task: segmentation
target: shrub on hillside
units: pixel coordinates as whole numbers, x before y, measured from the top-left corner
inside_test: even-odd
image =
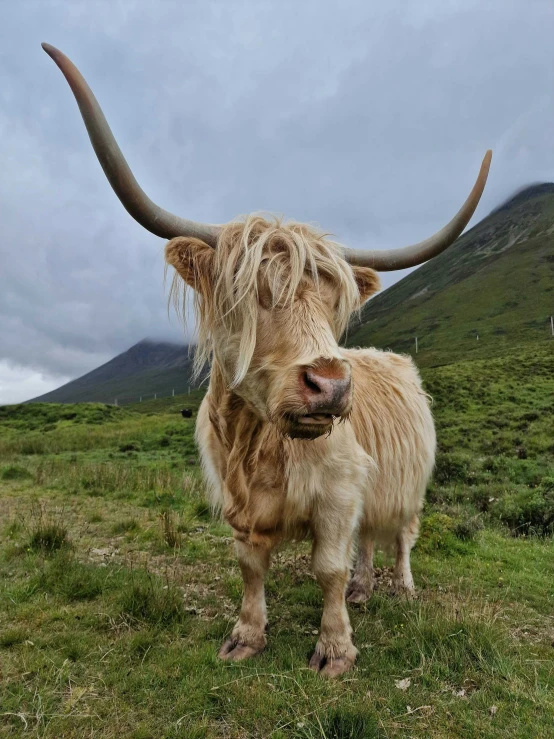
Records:
[[[503,498],[506,494],[518,489],[515,486],[508,483],[486,483],[472,487],[469,496],[469,500],[479,511],[484,513],[489,511],[499,499]]]
[[[523,489],[509,493],[499,500],[491,509],[492,516],[508,526],[511,532],[516,536],[529,534],[546,535],[554,533],[554,487],[547,486],[541,486],[534,489]]]
[[[437,484],[442,485],[457,483],[466,483],[470,482],[474,479],[474,475],[471,465],[471,459],[469,456],[453,452],[455,453],[439,453],[436,458],[434,474],[434,480]]]
[[[479,515],[475,515],[471,516],[464,516],[454,522],[455,524],[453,530],[454,535],[461,541],[472,541],[476,536],[484,527],[483,521]]]
[[[417,543],[417,548],[425,552],[446,551],[456,548],[456,538],[454,534],[455,522],[453,518],[443,513],[436,512],[424,517],[421,522],[419,537]]]

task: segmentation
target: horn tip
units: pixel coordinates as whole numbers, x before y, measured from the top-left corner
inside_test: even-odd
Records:
[[[41,45],[42,49],[53,59],[56,60],[56,56],[60,54],[61,53],[57,48],[50,44],[46,42],[42,42]]]

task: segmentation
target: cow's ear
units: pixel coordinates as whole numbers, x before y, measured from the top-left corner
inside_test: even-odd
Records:
[[[176,237],[167,243],[165,250],[165,258],[167,263],[175,268],[187,285],[201,293],[207,288],[211,286],[215,253],[214,249],[199,239],[191,237]]]
[[[381,286],[380,279],[377,273],[372,268],[357,266],[352,266],[352,270],[357,284],[360,295],[360,300],[363,305],[371,296],[380,290]]]

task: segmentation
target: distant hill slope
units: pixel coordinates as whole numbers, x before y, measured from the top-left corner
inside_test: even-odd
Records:
[[[512,353],[514,346],[545,340],[554,342],[550,334],[549,317],[554,314],[554,183],[543,183],[522,189],[459,239],[455,245],[370,301],[362,313],[361,319],[351,327],[347,341],[350,346],[374,346],[415,354],[415,336],[419,345],[418,364],[425,366],[448,364],[462,359],[483,358]],[[186,346],[144,340],[92,372],[34,400],[61,403],[91,401],[126,404],[138,401],[139,397],[167,396],[187,392],[190,381],[192,361]]]
[[[57,402],[61,403],[94,402],[113,403],[116,398],[119,404],[137,402],[141,396],[145,399],[152,398],[154,394],[161,396],[171,395],[174,389],[176,394],[186,393],[191,382],[192,358],[189,354],[188,347],[171,343],[143,340],[105,364],[75,380],[68,383],[57,389],[27,402]]]
[[[500,206],[463,236],[449,249],[370,301],[362,313],[361,322],[351,328],[347,343],[352,346],[375,346],[415,354],[415,336],[419,344],[418,363],[429,366],[448,363],[465,358],[494,356],[504,353],[517,344],[548,340],[550,336],[550,317],[554,312],[554,183],[545,183],[525,188]]]

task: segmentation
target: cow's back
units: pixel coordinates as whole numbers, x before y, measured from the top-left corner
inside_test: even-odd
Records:
[[[352,363],[354,398],[351,420],[358,442],[379,466],[374,488],[368,490],[365,503],[365,526],[376,532],[376,537],[386,540],[393,536],[399,524],[408,523],[421,508],[426,488],[434,463],[436,439],[429,398],[423,390],[418,372],[410,357],[372,349],[344,350],[344,356]]]

